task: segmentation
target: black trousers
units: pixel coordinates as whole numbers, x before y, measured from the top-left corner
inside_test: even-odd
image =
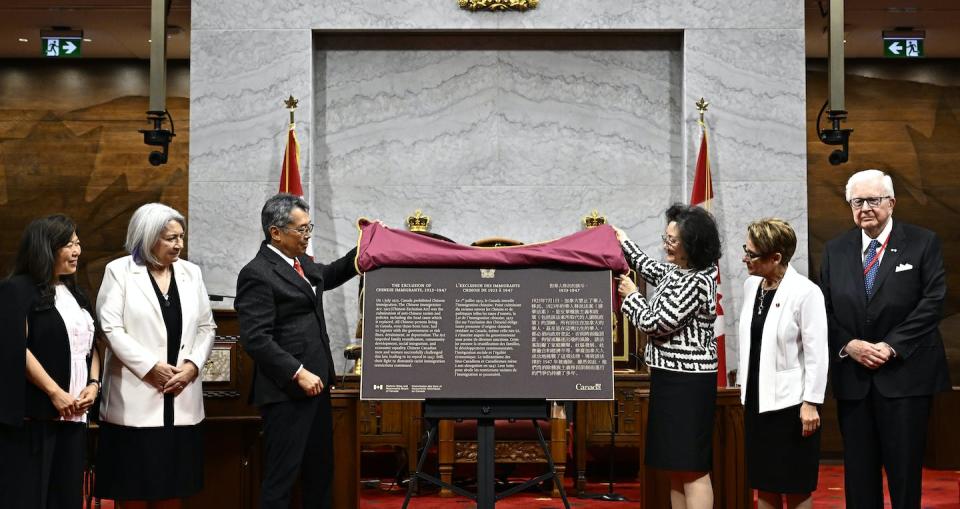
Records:
[[[30,448],[30,441],[28,431],[23,427],[15,427],[0,423],[0,502],[4,507],[17,508],[31,508],[30,500],[25,489],[30,477],[24,468]]]
[[[31,509],[81,509],[83,501],[83,474],[86,458],[86,427],[85,423],[37,420],[25,421],[23,428],[13,428],[0,425],[0,448],[3,479],[0,483],[0,499],[4,508]]]
[[[333,445],[332,409],[329,391],[325,390],[318,397],[268,404],[260,408],[264,423],[265,470],[261,496],[261,509],[288,509],[290,505],[291,490],[299,473],[304,508],[332,509]]]
[[[926,440],[926,434],[932,396],[889,398],[880,395],[873,385],[870,390],[865,398],[860,400],[838,400],[838,414],[844,449],[844,480],[846,495],[846,507],[856,509],[880,509],[884,508],[883,499],[882,470],[886,471],[892,509],[920,509],[922,480],[922,463]]]

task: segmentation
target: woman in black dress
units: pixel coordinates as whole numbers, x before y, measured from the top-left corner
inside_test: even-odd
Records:
[[[207,293],[198,266],[179,258],[184,241],[185,219],[175,209],[155,203],[142,206],[134,214],[128,227],[126,247],[130,255],[113,261],[107,265],[97,301],[97,309],[107,342],[103,389],[100,412],[100,434],[95,491],[98,497],[117,500],[121,508],[179,508],[182,499],[201,491],[203,484],[203,443],[200,424],[204,417],[202,388],[199,376],[212,347],[215,327]]]
[[[99,357],[94,347],[95,326],[89,301],[76,285],[75,275],[81,250],[75,224],[65,215],[53,215],[33,221],[24,231],[11,277],[0,284],[0,384],[4,388],[0,393],[0,499],[4,508],[81,509],[83,474],[85,464],[87,412],[99,391]]]
[[[788,223],[777,219],[766,219],[749,224],[743,259],[751,276],[744,283],[744,302],[739,324],[740,358],[739,372],[746,375],[741,394],[745,410],[745,455],[750,486],[758,491],[758,509],[781,508],[784,496],[789,508],[812,508],[812,492],[816,489],[819,465],[820,425],[818,407],[823,401],[827,377],[827,323],[823,296],[819,288],[788,264],[796,249],[796,235]]]

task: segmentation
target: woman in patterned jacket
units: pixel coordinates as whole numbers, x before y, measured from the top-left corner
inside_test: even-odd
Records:
[[[644,297],[628,277],[620,277],[618,291],[623,299],[622,310],[636,327],[648,335],[644,357],[651,374],[649,418],[647,427],[645,465],[670,472],[672,507],[689,509],[713,507],[713,492],[709,473],[712,465],[712,436],[716,396],[717,346],[715,338],[717,262],[721,255],[719,235],[714,218],[702,208],[675,204],[665,212],[667,224],[662,240],[666,253],[666,262],[655,261],[646,254],[618,228],[617,235],[627,260],[647,283],[655,287],[652,296]]]

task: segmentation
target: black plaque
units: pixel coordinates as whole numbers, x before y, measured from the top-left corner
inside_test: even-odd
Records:
[[[497,269],[457,268],[381,268],[365,274],[363,306],[363,371],[361,383],[362,400],[450,398],[491,399],[608,400],[613,398],[612,323],[612,281],[610,270],[566,270],[539,268]]]

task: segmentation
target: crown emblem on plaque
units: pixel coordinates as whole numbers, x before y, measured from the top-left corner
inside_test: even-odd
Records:
[[[586,228],[592,228],[603,225],[607,223],[606,217],[599,215],[598,210],[593,210],[591,214],[583,218],[583,223]]]
[[[486,268],[488,269],[480,269],[480,272],[481,278],[486,279],[491,279],[495,277],[495,273],[496,269],[490,268]]]
[[[424,232],[428,231],[430,222],[430,217],[422,214],[422,211],[418,209],[414,213],[414,215],[407,217],[407,226],[409,231],[414,232]]]

